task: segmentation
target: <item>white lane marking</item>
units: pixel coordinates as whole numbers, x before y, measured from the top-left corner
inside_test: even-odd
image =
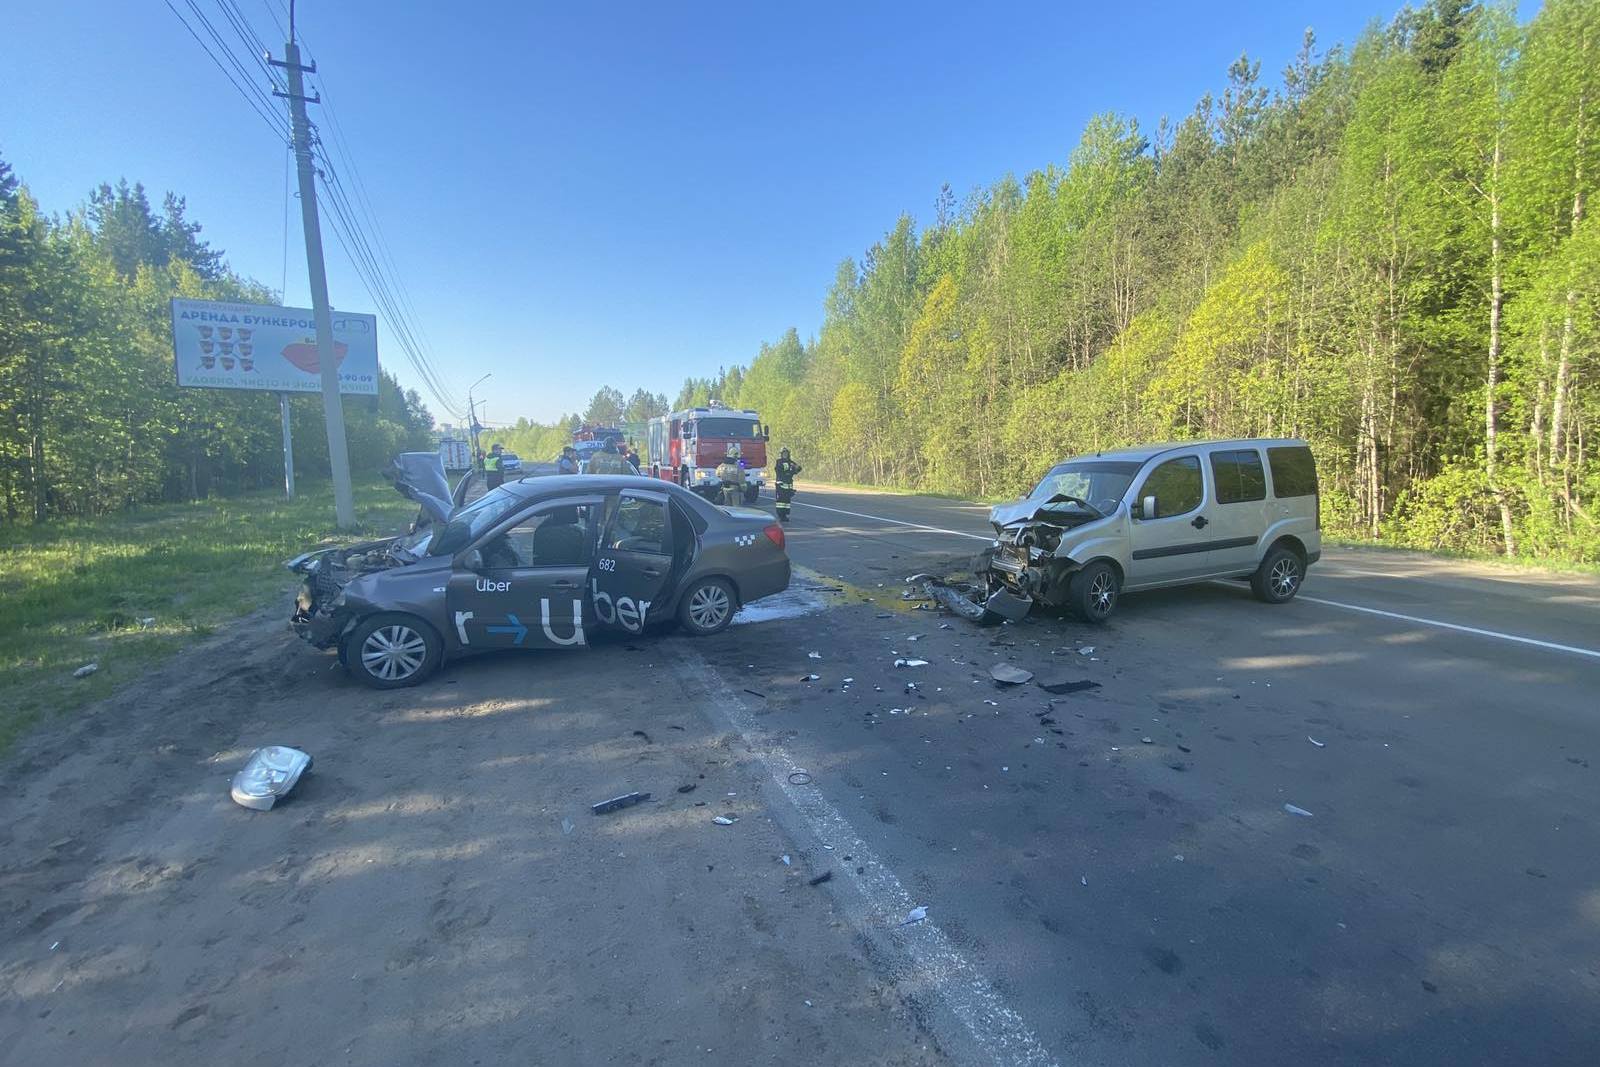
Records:
[[[872,515],[807,503],[797,500],[792,503],[799,506],[882,522],[923,531],[986,541],[994,541],[992,535],[979,535]]]
[[[1600,651],[1545,641],[1528,637],[1362,606],[1302,595],[1298,599],[1329,606],[1460,632],[1562,652],[1600,659]]]
[[[716,672],[695,652],[678,662],[688,684],[712,698],[702,706],[742,736],[753,755],[819,841],[834,844],[834,853],[852,855],[851,862],[835,868],[836,877],[851,881],[875,911],[866,917],[877,929],[895,927],[912,908],[926,902],[913,897],[840,812],[815,787],[791,785],[789,775],[803,769],[782,746],[770,742],[768,728],[750,712]],[[983,1054],[984,1062],[1025,1067],[1047,1067],[1056,1063],[1023,1020],[942,931],[935,920],[927,919],[889,935],[905,957],[905,981],[910,988],[935,992]]]

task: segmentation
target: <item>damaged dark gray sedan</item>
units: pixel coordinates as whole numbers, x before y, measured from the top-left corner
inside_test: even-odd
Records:
[[[309,553],[286,564],[306,577],[298,591],[291,626],[314,647],[336,649],[351,674],[378,689],[414,685],[431,675],[446,659],[498,649],[567,649],[584,647],[597,630],[632,634],[673,622],[695,636],[724,630],[742,605],[787,589],[791,570],[782,529],[764,511],[718,507],[670,483],[642,477],[554,475],[509,482],[465,504],[454,504],[415,477],[397,479],[397,487],[424,507],[417,531],[406,536]]]

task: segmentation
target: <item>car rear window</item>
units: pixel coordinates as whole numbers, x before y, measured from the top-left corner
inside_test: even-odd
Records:
[[[1266,496],[1265,474],[1259,452],[1255,448],[1212,452],[1211,460],[1216,486],[1218,504],[1223,504],[1264,500]]]
[[[1274,496],[1280,498],[1317,495],[1318,489],[1314,460],[1310,448],[1303,446],[1268,447],[1268,456],[1272,477]]]

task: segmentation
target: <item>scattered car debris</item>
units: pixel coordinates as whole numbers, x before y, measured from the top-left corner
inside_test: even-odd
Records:
[[[560,824],[562,832],[564,836],[569,835],[573,832],[575,825],[569,817],[563,817]]]
[[[996,663],[990,670],[991,677],[997,682],[1003,685],[1017,685],[1024,684],[1033,678],[1033,673],[1008,663]]]
[[[1095,652],[1095,646],[1084,646],[1077,649],[1077,653],[1084,656],[1091,655]]]
[[[929,661],[921,659],[913,659],[901,658],[894,661],[895,668],[910,668],[927,666]]]
[[[1319,748],[1326,747],[1325,743],[1311,736],[1307,735],[1307,740],[1314,746]]]
[[[99,667],[98,662],[92,662],[83,665],[73,671],[71,675],[75,678],[84,678],[98,671]]]
[[[811,784],[813,777],[809,772],[802,770],[793,772],[788,775],[788,780],[790,784],[799,785],[804,785]]]
[[[724,826],[732,825],[738,821],[738,817],[731,815],[719,815],[714,817],[712,821],[716,824]]]
[[[633,792],[596,803],[590,808],[595,815],[606,814],[641,803],[651,797],[650,792]]]
[[[1082,886],[1087,886],[1088,884],[1086,875],[1080,877],[1080,882]]]
[[[747,688],[742,690],[744,692],[762,699],[766,699],[766,694]],[[679,729],[684,729],[681,727],[673,727]]]
[[[816,660],[822,659],[822,655],[816,651],[810,651],[808,654],[808,658]]]
[[[634,730],[631,735],[642,739],[648,744],[652,742],[649,734],[642,730]]]
[[[687,784],[679,786],[676,791],[681,794],[686,794],[692,792],[697,788],[697,783],[687,783]]]
[[[831,869],[821,873],[808,880],[808,885],[813,887],[822,884],[831,880],[832,876]]]
[[[1153,744],[1153,738],[1146,736],[1141,736],[1141,743],[1146,744]]]
[[[925,906],[917,906],[910,911],[905,919],[897,925],[904,926],[911,925],[922,921],[926,919],[928,914],[928,908]]]
[[[312,757],[303,751],[291,747],[274,745],[256,749],[232,780],[231,795],[235,802],[247,808],[264,811],[272,808],[278,799],[288,794],[312,763]]]
[[[783,854],[779,857],[781,862],[785,867],[793,865],[789,854]]]
[[[1057,695],[1061,695],[1094,689],[1100,687],[1100,683],[1085,679],[1081,680],[1038,681],[1037,685],[1046,692]]]
[[[819,675],[813,673],[802,676],[801,681],[808,682],[813,682],[820,679]]]
[[[1285,803],[1283,807],[1285,812],[1294,815],[1305,817],[1313,817],[1313,813],[1296,805],[1289,803]]]

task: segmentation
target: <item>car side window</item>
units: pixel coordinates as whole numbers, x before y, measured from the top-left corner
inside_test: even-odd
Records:
[[[624,494],[620,499],[602,542],[605,547],[614,550],[666,555],[671,540],[668,534],[668,521],[665,502],[658,499]]]
[[[1211,460],[1218,504],[1261,501],[1266,497],[1265,475],[1259,452],[1253,449],[1213,451]]]
[[[1134,499],[1138,502],[1151,495],[1156,496],[1157,514],[1146,518],[1164,518],[1185,514],[1198,508],[1203,498],[1203,480],[1199,457],[1191,455],[1179,457],[1163,462],[1150,472]]]
[[[1309,448],[1304,446],[1268,447],[1268,454],[1273,483],[1274,497],[1279,498],[1317,495],[1318,490],[1314,459]]]
[[[558,504],[532,512],[510,529],[490,541],[482,550],[484,565],[490,569],[503,569],[580,566],[588,563],[592,542],[594,505],[589,504]]]

